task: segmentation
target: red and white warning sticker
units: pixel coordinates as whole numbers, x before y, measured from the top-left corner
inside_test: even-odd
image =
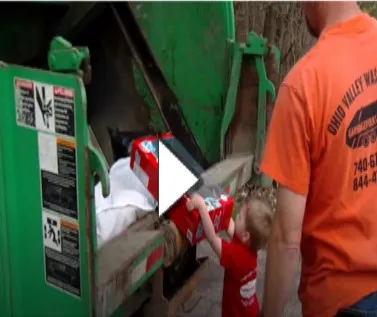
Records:
[[[73,138],[75,137],[75,106],[74,89],[50,85],[46,83],[42,83],[25,79],[15,78],[14,82],[16,118],[18,125],[37,129],[39,131],[54,133]]]

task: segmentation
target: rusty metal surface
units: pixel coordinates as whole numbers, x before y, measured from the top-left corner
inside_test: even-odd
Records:
[[[137,221],[131,224],[127,229],[127,233],[143,230],[153,230],[156,222],[158,221],[158,217],[157,212],[151,212],[141,217],[137,218]]]
[[[152,245],[161,234],[159,231],[139,231],[130,233],[126,231],[103,245],[97,252],[97,266],[98,270],[97,279],[97,301],[96,306],[97,316],[108,316],[109,312],[113,312],[126,298],[131,287],[132,279],[129,275],[130,273],[129,268],[137,258],[141,255],[144,250]]]
[[[236,155],[232,155],[228,157],[224,160],[214,165],[203,173],[201,177],[205,184],[210,186],[214,186],[218,185],[223,187],[228,185],[234,182],[235,186],[231,190],[230,195],[234,195],[236,190],[242,186],[249,180],[251,176],[253,159],[253,155],[249,154],[238,154]]]
[[[115,275],[130,265],[134,259],[140,255],[144,249],[153,243],[161,234],[159,231],[141,231],[129,233],[126,231],[103,245],[97,252],[98,277],[97,284],[99,286],[106,284],[109,280],[113,279]]]

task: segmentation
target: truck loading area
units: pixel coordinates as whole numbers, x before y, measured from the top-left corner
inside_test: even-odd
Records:
[[[191,239],[182,228],[185,224],[168,212],[161,218],[156,211],[158,200],[135,177],[136,140],[171,133],[190,159],[202,168],[210,186],[220,186],[230,198],[247,182],[262,187],[272,187],[272,181],[259,172],[259,166],[274,99],[276,82],[280,61],[280,51],[252,31],[244,44],[236,42],[233,6],[231,2],[199,3],[68,3],[50,3],[0,4],[1,38],[5,44],[0,50],[0,283],[1,317],[97,316],[195,316],[181,310],[200,288],[216,298],[221,276],[212,291],[205,290],[210,273],[221,274],[206,250],[197,251],[205,245],[199,228]],[[215,198],[214,211],[227,201]],[[218,300],[214,298],[210,309],[216,313]]]

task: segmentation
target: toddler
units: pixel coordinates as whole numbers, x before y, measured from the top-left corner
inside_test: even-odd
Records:
[[[212,248],[219,258],[221,265],[225,268],[222,304],[222,317],[256,317],[259,313],[259,305],[256,293],[257,261],[257,251],[265,247],[270,230],[272,219],[271,209],[262,201],[255,199],[250,199],[243,203],[235,221],[231,219],[228,230],[228,234],[231,238],[231,242],[227,242],[217,236],[212,222],[208,213],[206,205],[202,197],[198,195],[194,195],[187,204],[188,210],[198,209],[202,222],[204,231],[207,239]]]

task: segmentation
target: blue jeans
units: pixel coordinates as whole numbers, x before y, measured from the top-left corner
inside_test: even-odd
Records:
[[[373,317],[377,317],[377,292],[375,292],[363,298],[355,304],[337,314],[337,316],[341,317],[344,316],[344,317],[348,316]]]

